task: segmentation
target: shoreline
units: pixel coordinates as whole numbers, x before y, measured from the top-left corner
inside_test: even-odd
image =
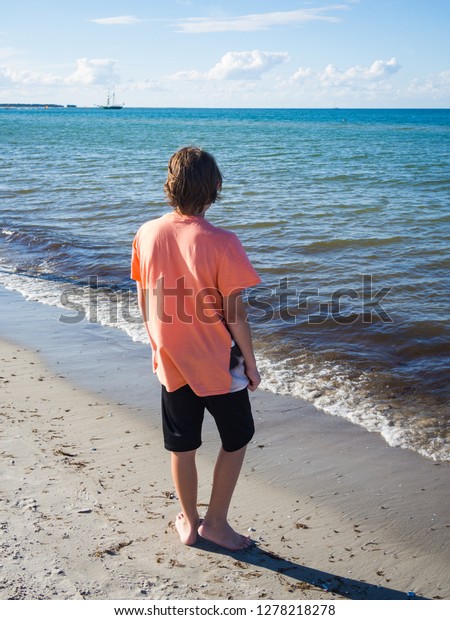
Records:
[[[230,553],[203,541],[193,548],[182,546],[171,524],[177,513],[177,502],[173,495],[168,453],[163,449],[159,427],[159,386],[151,371],[149,347],[132,342],[124,333],[94,324],[64,325],[57,321],[61,309],[26,301],[21,295],[0,289],[3,422],[2,454],[7,476],[2,536],[7,545],[3,567],[4,590],[0,598],[181,599],[322,599],[326,598],[405,599],[410,591],[423,598],[449,598],[450,589],[446,579],[450,564],[444,550],[449,531],[448,496],[449,468],[408,450],[388,446],[382,438],[344,420],[325,414],[303,400],[258,391],[251,397],[257,432],[251,443],[229,515],[234,526],[250,533],[258,545],[250,551]],[[219,444],[212,424],[207,420],[199,460],[201,511],[208,500],[212,465]]]
[[[428,393],[415,389],[411,391],[412,383],[404,382],[380,369],[367,371],[339,358],[339,354],[333,353],[333,360],[327,353],[324,358],[305,345],[295,355],[289,345],[285,348],[276,332],[264,333],[254,324],[253,335],[256,356],[263,380],[260,388],[280,395],[285,395],[307,401],[328,414],[346,419],[371,432],[379,433],[388,445],[411,449],[428,458],[450,464],[448,437],[448,414],[442,401]],[[144,355],[149,354],[146,350],[148,337],[140,322],[133,319],[138,316],[137,300],[126,295],[116,297],[113,304],[107,287],[105,295],[91,296],[91,290],[81,286],[75,290],[66,285],[61,288],[38,278],[33,280],[31,289],[29,279],[13,275],[5,281],[0,278],[0,291],[4,286],[9,291],[19,293],[29,301],[57,307],[63,322],[69,324],[92,320],[91,326],[96,323],[111,331],[113,342],[117,336],[117,329],[124,332],[137,346],[144,346]],[[121,343],[128,351],[130,343],[122,338]],[[75,301],[79,294],[80,304],[72,303],[72,293]],[[66,295],[66,302],[62,303],[61,298]],[[21,343],[27,345],[29,341],[25,340]]]

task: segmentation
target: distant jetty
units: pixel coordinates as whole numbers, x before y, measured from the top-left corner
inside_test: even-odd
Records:
[[[76,108],[76,105],[68,105],[66,106],[58,104],[52,104],[30,103],[32,104],[26,103],[0,103],[0,108],[8,109],[11,108],[41,108],[45,109],[56,108]]]

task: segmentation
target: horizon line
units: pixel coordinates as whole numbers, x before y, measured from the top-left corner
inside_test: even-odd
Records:
[[[207,109],[252,110],[355,110],[450,110],[450,106],[446,107],[435,107],[425,106],[421,107],[413,106],[394,106],[390,107],[384,106],[363,106],[359,107],[345,106],[243,106],[179,106],[175,105],[157,106],[146,106],[142,105],[130,106],[124,105],[122,110],[115,110],[118,112],[125,110],[150,109],[196,109],[203,110]],[[37,108],[69,109],[73,110],[78,109],[87,109],[100,110],[99,106],[93,105],[64,104],[52,103],[28,103],[22,102],[18,103],[8,102],[0,102],[0,108],[36,107]]]

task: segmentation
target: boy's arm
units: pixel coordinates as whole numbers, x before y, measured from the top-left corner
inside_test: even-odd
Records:
[[[241,295],[241,291],[223,298],[223,306],[224,318],[235,342],[239,347],[243,356],[245,365],[245,372],[250,382],[248,388],[252,391],[256,390],[261,381],[254,354],[250,327],[247,318],[247,313]]]
[[[147,311],[146,304],[145,293],[139,281],[136,281],[137,292],[138,300],[138,305],[144,322],[148,321],[147,320]]]
[[[152,340],[148,325],[148,317],[147,298],[148,290],[144,289],[139,281],[136,281],[137,292],[138,300],[138,304],[140,311],[150,342],[152,342]]]

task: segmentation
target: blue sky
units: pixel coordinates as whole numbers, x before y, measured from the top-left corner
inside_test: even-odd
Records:
[[[99,0],[68,2],[61,0],[16,0],[2,3],[0,10],[0,102],[43,102],[92,106],[104,101],[108,89],[115,85],[116,98],[128,106],[228,107],[450,107],[450,2],[446,0],[364,0],[311,1],[289,0],[191,0],[137,1]]]

